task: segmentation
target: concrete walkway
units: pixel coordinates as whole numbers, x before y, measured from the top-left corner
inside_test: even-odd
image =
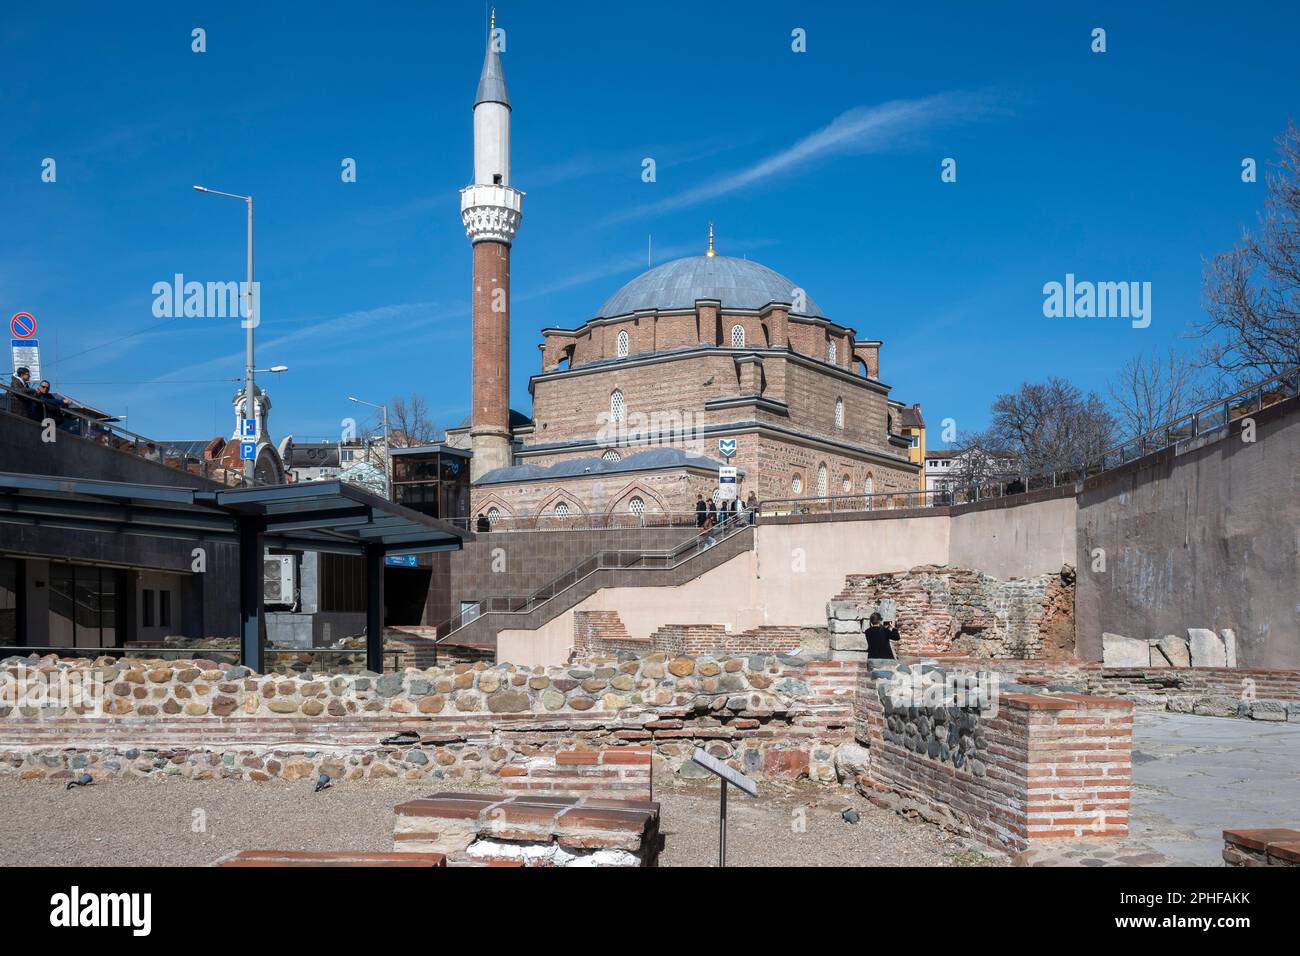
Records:
[[[1278,723],[1155,712],[1135,714],[1133,766],[1134,783],[1129,838],[1165,856],[1175,865],[1222,866],[1222,829],[1238,827],[1300,827],[1300,723]]]

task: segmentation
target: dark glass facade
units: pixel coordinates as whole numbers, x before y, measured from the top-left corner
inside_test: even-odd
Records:
[[[406,451],[395,449],[392,458],[393,466],[394,498],[397,503],[432,517],[448,520],[467,517],[469,508],[470,469],[468,457],[465,452],[440,446],[430,446],[426,449]]]

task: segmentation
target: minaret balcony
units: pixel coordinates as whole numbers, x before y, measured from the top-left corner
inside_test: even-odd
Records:
[[[461,190],[461,216],[471,242],[496,241],[508,244],[513,241],[522,219],[522,200],[525,193],[508,186],[489,184],[473,184]]]

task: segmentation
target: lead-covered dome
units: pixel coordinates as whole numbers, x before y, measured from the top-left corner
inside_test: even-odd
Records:
[[[638,310],[657,309],[661,310],[692,309],[698,299],[720,300],[723,309],[760,310],[772,303],[793,303],[795,284],[777,272],[757,262],[716,255],[701,255],[678,259],[655,267],[630,281],[604,303],[597,317],[605,318],[629,314]],[[792,309],[792,314],[826,318],[805,290],[803,310]]]

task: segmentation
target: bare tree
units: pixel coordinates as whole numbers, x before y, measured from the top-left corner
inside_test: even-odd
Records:
[[[1171,348],[1165,357],[1156,352],[1133,357],[1120,368],[1109,386],[1109,392],[1118,417],[1118,423],[1126,438],[1139,436],[1192,411],[1198,406],[1210,400],[1196,363],[1179,355]]]
[[[390,441],[394,447],[409,447],[430,444],[436,441],[439,435],[439,430],[431,415],[423,398],[416,393],[412,393],[409,398],[397,397],[391,401],[390,432]]]
[[[1017,392],[999,395],[992,407],[991,440],[1015,454],[1024,474],[1031,476],[1068,468],[1096,460],[1115,439],[1116,420],[1095,392],[1084,393],[1068,381],[1051,376],[1045,384],[1024,383]]]
[[[958,435],[957,446],[961,451],[954,459],[948,473],[950,488],[957,489],[972,486],[984,486],[1004,480],[1018,465],[1015,454],[990,429],[982,432],[963,432]]]
[[[1257,231],[1245,230],[1239,244],[1206,264],[1204,306],[1210,318],[1199,325],[1199,332],[1210,340],[1202,356],[1205,364],[1220,371],[1231,384],[1242,387],[1300,365],[1300,128],[1291,120],[1278,142],[1282,159],[1275,165],[1278,172],[1267,175],[1267,195]]]

